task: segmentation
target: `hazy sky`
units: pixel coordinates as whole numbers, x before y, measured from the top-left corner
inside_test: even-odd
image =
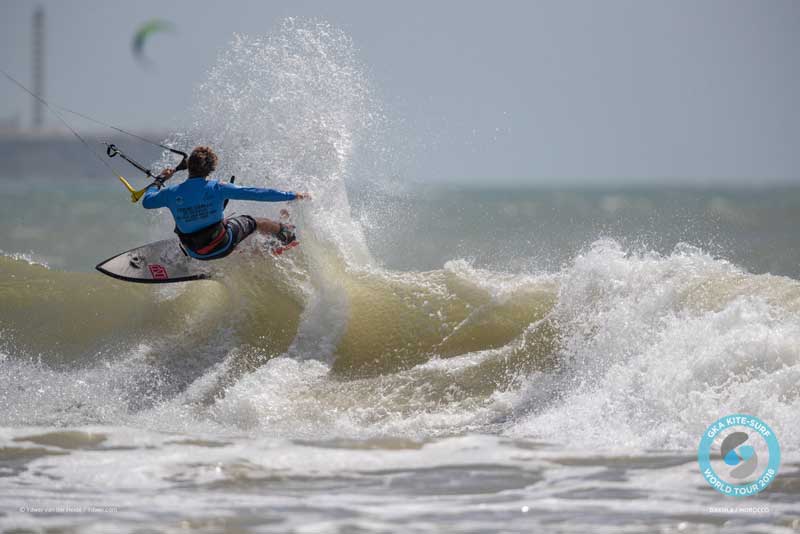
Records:
[[[748,1],[481,1],[245,2],[225,1],[1,1],[0,6],[0,66],[30,85],[30,19],[36,4],[45,6],[47,31],[47,98],[126,128],[166,129],[186,111],[193,89],[235,33],[267,34],[286,16],[324,18],[351,35],[391,117],[403,120],[417,178],[475,183],[487,179],[523,184],[604,184],[614,182],[748,183],[781,182],[800,184],[800,107],[796,103],[800,90],[800,1]],[[145,71],[131,56],[131,40],[136,27],[155,16],[174,21],[178,31],[154,37],[147,47],[158,68]],[[0,119],[20,113],[28,124],[31,99],[0,77]]]

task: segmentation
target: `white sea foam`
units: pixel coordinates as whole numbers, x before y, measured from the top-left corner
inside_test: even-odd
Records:
[[[543,408],[531,406],[532,414],[508,429],[513,435],[532,435],[582,446],[634,448],[694,448],[704,427],[726,413],[751,413],[771,422],[788,449],[797,449],[800,403],[800,318],[794,306],[780,297],[796,288],[797,282],[785,278],[747,275],[728,263],[710,257],[699,250],[682,247],[669,256],[627,253],[614,242],[600,241],[563,274],[555,314],[563,331],[562,380],[557,390],[558,400]],[[747,294],[746,290],[758,287],[763,291]]]

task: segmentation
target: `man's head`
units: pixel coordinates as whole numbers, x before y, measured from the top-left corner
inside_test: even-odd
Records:
[[[188,173],[190,177],[200,176],[205,177],[209,175],[215,170],[218,160],[217,156],[209,146],[199,146],[194,149],[189,157],[187,165],[188,169]]]

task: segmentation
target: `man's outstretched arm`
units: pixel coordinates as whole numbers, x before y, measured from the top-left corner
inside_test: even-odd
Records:
[[[219,189],[224,199],[245,200],[268,202],[273,202],[290,201],[298,199],[307,199],[311,197],[306,193],[285,192],[267,188],[243,187],[232,184],[224,183],[219,183]]]

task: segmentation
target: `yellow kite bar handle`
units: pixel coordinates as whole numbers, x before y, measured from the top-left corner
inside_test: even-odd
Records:
[[[124,177],[120,176],[118,178],[130,193],[131,195],[131,201],[134,203],[138,202],[150,186],[148,186],[143,189],[136,191],[131,185]]]

